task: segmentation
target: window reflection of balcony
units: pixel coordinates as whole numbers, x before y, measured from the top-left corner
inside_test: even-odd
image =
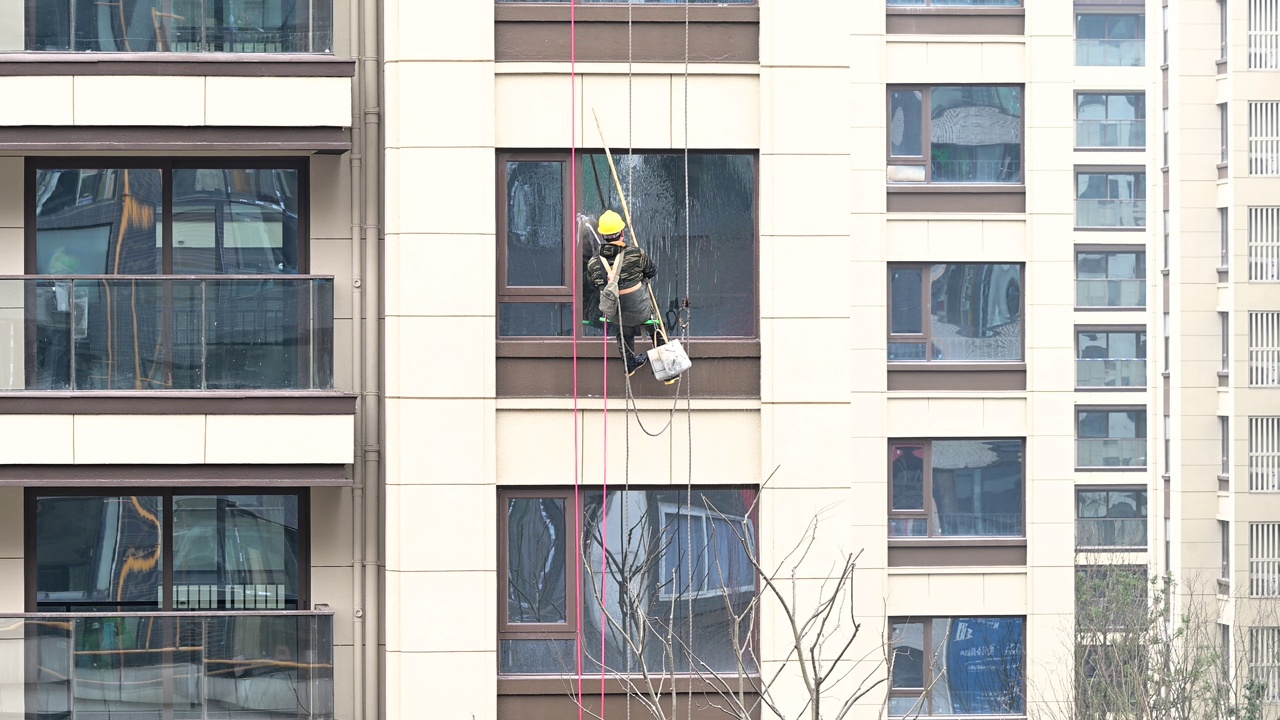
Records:
[[[132,718],[187,717],[283,717],[310,720],[334,717],[333,616],[327,612],[281,612],[153,613],[106,614],[102,613],[32,614],[0,616],[0,688],[25,688],[26,717],[106,717],[121,713]]]
[[[1076,440],[1077,452],[1077,467],[1146,467],[1146,438],[1080,438]]]
[[[1076,528],[1076,548],[1145,548],[1147,544],[1147,518],[1078,518]]]
[[[1076,281],[1077,294],[1076,299],[1076,307],[1146,307],[1146,280],[1139,278],[1081,278]]]
[[[1126,358],[1077,358],[1077,387],[1144,387],[1146,383],[1146,360],[1141,358],[1134,359]]]
[[[1145,146],[1146,127],[1145,120],[1121,119],[1077,119],[1076,124],[1076,148],[1141,148]]]
[[[1127,199],[1121,198],[1113,199],[1079,198],[1076,202],[1076,227],[1085,228],[1108,228],[1113,227],[1140,228],[1146,226],[1146,211],[1145,198]]]
[[[1145,39],[1077,39],[1075,43],[1076,47],[1076,66],[1106,66],[1139,67],[1144,65],[1145,47]]]
[[[333,381],[333,278],[316,276],[53,276],[0,277],[0,390],[331,390]]]

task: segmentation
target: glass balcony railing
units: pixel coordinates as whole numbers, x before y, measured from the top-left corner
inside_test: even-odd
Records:
[[[1145,548],[1147,544],[1147,520],[1143,518],[1078,518],[1076,524],[1076,548]]]
[[[1146,446],[1147,442],[1145,438],[1083,438],[1076,441],[1077,451],[1077,467],[1145,467],[1147,463],[1146,458]]]
[[[1082,388],[1144,387],[1146,383],[1146,360],[1142,358],[1131,359],[1123,358],[1078,358],[1076,362],[1077,375],[1076,386]]]
[[[1076,39],[1076,66],[1113,66],[1137,67],[1145,65],[1145,39]]]
[[[334,717],[333,614],[310,612],[277,612],[273,613],[227,613],[31,614],[0,616],[0,718],[126,717],[138,720],[169,718],[291,718],[299,720],[329,720]]]
[[[1109,120],[1084,119],[1076,121],[1076,147],[1083,148],[1145,148],[1146,125],[1144,120]]]
[[[1145,307],[1146,293],[1146,280],[1141,278],[1129,279],[1087,278],[1076,280],[1077,294],[1076,303],[1077,307]]]
[[[331,53],[333,49],[333,0],[162,0],[158,2],[103,2],[96,0],[26,0],[26,51],[234,53]]]
[[[1145,227],[1146,208],[1145,199],[1076,199],[1076,227],[1086,228],[1093,227],[1133,227],[1138,228]]]
[[[333,381],[333,277],[256,275],[252,276],[40,276],[0,277],[0,390],[331,390]]]

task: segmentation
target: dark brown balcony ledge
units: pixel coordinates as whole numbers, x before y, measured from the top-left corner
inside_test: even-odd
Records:
[[[354,415],[357,407],[357,395],[349,393],[321,390],[317,391],[58,391],[0,391],[0,415],[319,415]]]
[[[69,75],[162,76],[296,77],[355,77],[355,63],[352,59],[320,54],[220,53],[174,53],[15,52],[0,54],[0,76],[65,76]]]

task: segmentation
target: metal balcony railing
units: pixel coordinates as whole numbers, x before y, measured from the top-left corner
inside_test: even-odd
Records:
[[[1146,467],[1146,438],[1085,438],[1076,440],[1077,450],[1077,467]]]
[[[1087,278],[1076,280],[1077,294],[1076,307],[1146,307],[1146,280],[1141,278],[1131,279]]]
[[[1078,358],[1076,362],[1077,375],[1076,386],[1082,388],[1144,387],[1146,383],[1146,360],[1142,358]]]
[[[251,275],[247,276],[0,276],[0,390],[312,390],[333,388],[333,278],[314,276]]]
[[[1146,120],[1118,120],[1082,119],[1076,121],[1076,147],[1085,148],[1141,148],[1145,146],[1146,132]]]
[[[301,720],[329,720],[334,717],[333,618],[331,613],[283,611],[279,612],[25,614],[0,616],[0,717],[123,717],[138,718],[191,717],[295,718]]]
[[[1113,66],[1136,67],[1144,65],[1145,47],[1145,39],[1076,39],[1076,66]]]
[[[1078,518],[1076,524],[1076,548],[1145,548],[1147,544],[1147,518]]]
[[[1140,228],[1146,226],[1146,199],[1108,199],[1082,198],[1076,200],[1076,212],[1075,225],[1080,228],[1103,227],[1125,227]]]

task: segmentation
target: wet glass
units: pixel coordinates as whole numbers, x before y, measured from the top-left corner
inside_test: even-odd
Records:
[[[939,440],[932,443],[931,461],[933,512],[937,526],[935,533],[944,536],[1021,537],[1023,533],[1023,442],[1018,440]]]
[[[35,51],[138,52],[309,53],[330,53],[333,48],[333,0],[122,0],[110,4],[88,0],[26,0],[27,32],[25,49]]]
[[[37,497],[36,502],[35,533],[36,600],[39,611],[108,611],[157,609],[160,601],[163,511],[160,498],[153,496],[76,496],[72,497]]]
[[[513,498],[508,502],[507,515],[508,540],[507,545],[507,623],[563,623],[567,621],[567,547],[565,500],[555,498]]]
[[[626,189],[636,227],[630,229],[628,239],[635,237],[657,265],[657,275],[651,284],[660,312],[671,330],[684,318],[690,319],[689,333],[696,336],[751,337],[757,335],[755,159],[747,154],[693,154],[688,157],[688,199],[685,195],[685,160],[682,154],[614,155],[622,185]],[[605,208],[621,210],[606,158],[600,153],[582,153],[580,186],[585,212],[597,218]],[[686,313],[682,305],[687,294],[692,306]],[[594,320],[588,307],[584,320]],[[686,223],[686,203],[692,212]]]
[[[36,274],[61,276],[72,275],[138,275],[155,274],[161,271],[162,243],[160,220],[163,193],[161,171],[157,169],[41,169],[36,171],[34,197],[36,225]]]
[[[295,169],[174,169],[173,174],[173,274],[297,274],[299,267],[299,171]]]
[[[564,162],[511,161],[507,163],[507,193],[506,284],[510,287],[563,287],[567,285],[565,270],[565,191]]]
[[[299,499],[297,495],[262,495],[175,496],[173,515],[173,600],[175,609],[249,609],[298,610],[299,542]]]
[[[575,320],[572,303],[542,302],[510,303],[503,302],[498,304],[498,319],[499,335],[503,337],[564,337],[572,335]]]

